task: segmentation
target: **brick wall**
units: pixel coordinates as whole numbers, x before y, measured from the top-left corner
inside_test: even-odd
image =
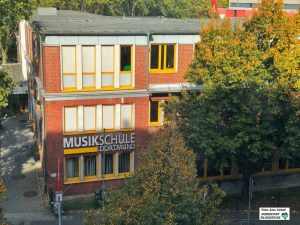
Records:
[[[149,79],[149,83],[151,84],[168,83],[176,83],[187,82],[184,78],[184,73],[188,70],[188,66],[191,62],[193,57],[193,45],[191,44],[180,44],[178,48],[178,62],[177,60],[178,66],[178,73],[171,74],[169,73],[164,74],[154,73],[150,73]]]
[[[122,99],[104,99],[102,100],[90,100],[50,102],[45,102],[45,120],[46,138],[45,142],[46,152],[46,158],[47,162],[46,167],[49,174],[57,172],[57,158],[61,158],[61,172],[63,169],[63,160],[64,156],[63,151],[63,106],[75,106],[82,105],[84,106],[100,104],[118,104],[122,103]],[[124,98],[123,103],[135,103],[135,125],[136,139],[135,162],[135,166],[139,159],[139,153],[146,145],[148,138],[148,131],[147,133],[148,121],[149,101],[147,97],[141,98]],[[101,181],[96,182],[64,185],[63,182],[63,172],[62,171],[61,181],[61,186],[63,191],[67,189],[68,190],[67,194],[89,193],[99,188]],[[57,178],[52,178],[48,177],[48,187],[52,187],[54,191],[57,189]],[[123,182],[120,180],[112,180],[110,181],[105,181],[106,186],[112,185],[117,187]]]
[[[46,92],[51,93],[56,93],[61,92],[61,88],[60,63],[60,47],[52,46],[44,46],[43,49],[43,56],[44,62],[43,60],[44,68],[43,66],[45,78],[44,85]]]

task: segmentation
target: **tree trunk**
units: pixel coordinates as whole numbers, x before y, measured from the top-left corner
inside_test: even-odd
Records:
[[[7,49],[2,49],[1,52],[2,60],[2,64],[7,64]]]

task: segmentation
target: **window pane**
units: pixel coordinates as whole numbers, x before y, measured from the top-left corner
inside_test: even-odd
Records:
[[[108,106],[103,106],[103,129],[114,129],[114,106],[110,105],[106,105]]]
[[[119,156],[119,173],[131,172],[130,171],[130,153],[121,153]]]
[[[78,157],[73,157],[71,158],[67,158],[66,161],[67,178],[74,178],[79,177],[79,170],[78,161]]]
[[[96,176],[96,156],[94,155],[90,156],[85,156],[84,159],[84,176]]]
[[[83,75],[83,87],[95,87],[95,76],[93,75]]]
[[[95,112],[95,107],[84,107],[84,128],[85,132],[87,130],[94,130],[96,129]]]
[[[127,74],[120,74],[120,86],[131,86],[131,74],[129,73]]]
[[[64,130],[67,132],[77,131],[77,108],[75,107],[66,107],[65,110],[64,120],[65,122],[65,126]]]
[[[114,85],[114,81],[113,74],[102,74],[101,78],[102,86],[103,87],[112,87]]]
[[[151,48],[151,69],[158,69],[158,61],[159,49],[159,45],[152,45]]]
[[[131,71],[131,46],[121,46],[121,63],[120,67],[121,66],[120,70],[123,71]]]
[[[93,46],[83,46],[82,49],[82,72],[85,73],[94,73],[95,71],[95,47]]]
[[[131,121],[132,117],[131,112],[132,114],[132,105],[121,105],[121,128],[125,129],[132,128],[131,123],[132,125]]]
[[[167,52],[166,67],[169,68],[174,68],[174,45],[167,45]]]
[[[76,72],[76,60],[75,58],[76,54],[76,50],[75,46],[66,46],[62,47],[62,55],[63,73],[71,73],[75,74]]]
[[[158,122],[159,114],[159,102],[157,101],[151,101],[150,104],[150,122]]]
[[[161,60],[160,69],[165,69],[164,63],[164,59],[165,55],[164,52],[165,54],[164,49],[165,49],[163,44],[162,46],[161,44]]]
[[[108,155],[104,155],[102,158],[102,170],[103,172],[101,173],[108,174],[112,174],[113,172],[113,155],[111,154],[106,154]]]
[[[63,78],[63,87],[66,88],[76,88],[76,76],[74,75],[64,75]]]
[[[102,72],[113,72],[114,70],[114,52],[113,54],[114,49],[113,46],[102,46],[101,49],[101,68]]]

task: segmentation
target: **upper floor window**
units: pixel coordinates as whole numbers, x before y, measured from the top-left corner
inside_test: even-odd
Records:
[[[175,54],[175,48],[176,48],[174,44],[166,44],[164,45],[151,45],[151,54],[150,71],[153,72],[174,72],[175,70],[175,63],[176,59]]]
[[[120,49],[120,87],[130,87],[132,83],[132,46],[121,46]]]
[[[106,88],[110,88],[114,86],[114,46],[102,46],[101,49],[101,71],[102,69],[101,79],[102,87]]]
[[[73,107],[64,107],[64,134],[85,133],[92,133],[97,131],[101,131],[108,132],[122,130],[122,131],[134,129],[134,119],[135,117],[134,104],[116,104],[112,105],[77,106]]]
[[[74,46],[63,46],[62,49],[62,66],[63,82],[63,86],[65,90],[76,89],[76,82],[77,84],[76,75],[76,47]]]
[[[91,88],[91,89],[95,88],[95,84],[96,66],[96,55],[95,46],[82,46],[82,85],[83,89],[87,89]]]
[[[164,107],[168,102],[164,100],[150,100],[149,107],[150,107],[149,114],[149,124],[152,126],[162,126],[165,120],[164,119]]]

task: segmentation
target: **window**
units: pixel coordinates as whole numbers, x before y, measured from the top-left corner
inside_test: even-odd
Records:
[[[95,75],[96,71],[95,50],[95,46],[83,46],[82,49],[82,80],[83,88],[95,88]]]
[[[132,81],[131,75],[132,77],[132,46],[121,46],[120,49],[120,87],[131,86],[132,82],[131,79]]]
[[[161,111],[160,106],[160,102],[158,101],[150,101],[150,125],[160,125],[160,113]]]
[[[114,119],[115,115],[114,110],[114,106],[112,105],[104,105],[103,104],[102,113],[103,119],[102,117],[103,125],[103,129],[106,130],[114,130],[114,126],[115,122]]]
[[[71,158],[66,158],[66,176],[67,174],[66,178],[68,179],[73,178],[73,179],[75,178],[79,178],[79,157],[69,157]]]
[[[105,174],[113,174],[114,172],[114,163],[113,156],[115,155],[111,154],[104,154],[102,158],[102,173]]]
[[[96,155],[93,155],[89,156],[84,156],[84,176],[87,177],[94,177],[96,176],[97,166],[96,159],[97,159]]]
[[[121,105],[121,129],[132,129],[132,105],[128,104],[123,104],[125,105]]]
[[[62,60],[63,80],[63,87],[65,90],[70,89],[76,89],[76,50],[75,46],[66,46],[62,47]]]
[[[67,132],[77,132],[78,128],[77,118],[77,107],[65,107],[64,110],[64,131]]]
[[[151,61],[150,66],[151,72],[159,72],[163,71],[170,72],[174,72],[175,68],[175,45],[173,44],[169,44],[167,45],[152,45],[151,48]]]
[[[113,87],[114,85],[114,47],[112,46],[102,46],[101,49],[101,65],[102,75],[101,77],[102,87]]]
[[[118,168],[119,166],[119,171],[117,172],[122,173],[129,173],[130,171],[130,153],[120,153],[119,156],[119,163]]]
[[[84,107],[84,121],[83,125],[84,127],[84,131],[92,131],[96,130],[96,107],[94,106],[87,106],[89,107]]]

